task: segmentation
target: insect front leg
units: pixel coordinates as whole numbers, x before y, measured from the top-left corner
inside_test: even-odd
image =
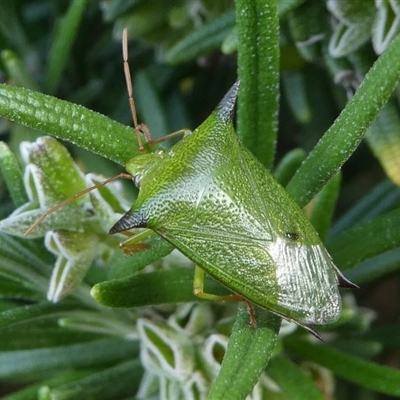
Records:
[[[154,235],[154,231],[148,229],[144,229],[146,230],[142,230],[138,233],[131,231],[126,231],[120,232],[123,234],[129,237],[129,238],[119,244],[121,248],[125,254],[133,254],[138,252],[147,248],[149,246],[144,242],[145,238],[146,240],[149,236]]]
[[[196,265],[195,270],[193,286],[193,291],[194,295],[202,299],[217,301],[241,302],[245,302],[247,306],[249,314],[250,324],[252,327],[256,327],[255,311],[252,303],[245,298],[239,295],[234,294],[228,295],[217,295],[205,292],[204,291],[204,278],[205,274],[204,270],[200,267]]]

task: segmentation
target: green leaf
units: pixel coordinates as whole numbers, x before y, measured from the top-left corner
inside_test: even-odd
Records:
[[[11,394],[3,396],[1,400],[38,400],[38,391],[41,387],[45,385],[50,387],[54,386],[58,386],[67,383],[65,382],[75,381],[83,377],[92,373],[92,371],[88,370],[80,370],[78,371],[69,371],[63,374],[60,374],[53,378],[43,381],[27,386],[20,390],[16,391]]]
[[[398,107],[394,101],[391,101],[383,107],[376,120],[371,126],[366,135],[366,140],[375,156],[378,158],[387,176],[398,186],[400,186],[400,118],[398,114]]]
[[[117,399],[134,394],[136,392],[142,377],[143,371],[139,360],[127,361],[95,373],[70,382],[52,387],[54,385],[43,386],[38,394],[45,399],[58,400],[81,399],[93,399],[112,400]]]
[[[268,168],[272,166],[275,150],[277,130],[278,105],[279,65],[279,25],[276,0],[266,2],[262,0],[238,0],[236,14],[239,41],[238,48],[238,73],[241,80],[241,85],[238,103],[238,135],[257,158]]]
[[[288,399],[293,400],[301,400],[305,399],[310,400],[323,400],[325,398],[314,381],[308,376],[294,363],[283,355],[279,355],[271,359],[267,370],[268,374],[279,386]]]
[[[0,115],[10,120],[24,125],[75,144],[88,150],[122,164],[139,154],[136,138],[131,128],[122,125],[102,115],[78,105],[46,95],[21,88],[0,84]]]
[[[91,264],[98,254],[100,244],[98,239],[95,234],[67,231],[52,231],[46,235],[46,244],[49,250],[58,256],[52,273],[47,294],[47,299],[53,302],[58,302],[68,294],[77,288],[83,280]]]
[[[400,222],[400,208],[378,217],[373,220],[363,224],[355,226],[347,230],[336,236],[333,240],[328,243],[327,247],[330,253],[339,267],[344,270],[348,269],[352,266],[366,259],[392,249],[400,246],[400,232],[399,228]]]
[[[305,159],[306,155],[303,149],[297,148],[285,154],[285,156],[281,159],[274,172],[275,178],[279,181],[282,186],[285,186],[290,180],[293,176],[295,172],[300,166]]]
[[[278,0],[278,13],[280,17],[284,17],[288,12],[298,7],[306,1],[304,0]]]
[[[389,348],[396,349],[400,347],[400,337],[398,333],[400,329],[400,324],[396,323],[394,324],[390,324],[383,326],[377,326],[373,327],[367,332],[363,335],[363,339],[367,340],[376,341],[380,342],[385,348]]]
[[[74,330],[63,329],[57,326],[46,326],[51,324],[46,321],[47,325],[40,321],[42,323],[35,323],[21,324],[14,328],[2,329],[1,334],[2,340],[0,343],[0,351],[16,351],[41,348],[46,348],[73,345],[77,343],[81,343],[88,342],[105,337],[97,334],[73,331]],[[56,325],[56,320],[52,319],[53,325]]]
[[[237,26],[235,25],[225,38],[221,46],[221,51],[225,54],[230,54],[236,51],[238,46],[238,39]],[[278,15],[280,19],[284,18],[291,10],[295,9],[305,2],[305,0],[278,0]]]
[[[40,318],[45,318],[51,315],[56,315],[60,313],[71,309],[71,306],[67,304],[58,305],[48,302],[41,302],[36,304],[17,307],[4,311],[0,313],[0,329],[12,326],[19,323],[28,321]]]
[[[336,222],[332,228],[330,234],[330,238],[332,238],[340,232],[356,224],[360,224],[366,222],[379,215],[390,210],[393,206],[398,204],[400,197],[400,189],[387,180],[385,180],[372,189],[369,193],[356,203],[357,204],[353,207],[339,219]]]
[[[15,206],[18,207],[29,201],[23,184],[22,173],[21,169],[15,156],[4,142],[0,142],[0,169]]]
[[[361,339],[359,337],[352,339],[347,339],[345,338],[336,340],[334,344],[335,348],[346,353],[347,354],[364,358],[371,358],[379,356],[382,352],[383,348],[382,344],[377,341]]]
[[[226,352],[222,363],[220,372],[213,384],[208,395],[208,400],[229,399],[244,399],[250,392],[257,381],[260,374],[268,362],[275,348],[278,333],[280,328],[281,318],[260,308],[256,308],[256,328],[252,327],[249,322],[249,314],[246,305],[242,304],[239,308],[238,316],[233,328]]]
[[[117,280],[106,281],[95,285],[91,291],[93,298],[101,304],[110,307],[135,307],[153,305],[168,304],[184,302],[202,301],[193,294],[193,279],[194,273],[193,269],[174,269],[172,270],[163,270],[142,274],[138,274],[131,277]],[[210,279],[206,279],[206,291],[210,293],[224,295],[228,291],[215,281]]]
[[[50,263],[54,261],[54,260],[45,250],[36,240],[31,241],[7,235],[0,232],[0,259],[4,259],[4,269],[10,270],[10,267],[6,264],[6,260],[20,264],[24,267],[27,267],[33,271],[35,271],[41,275],[48,276],[51,270]]]
[[[53,37],[52,49],[51,49],[46,79],[46,88],[49,93],[54,93],[58,86],[63,72],[67,64],[67,60],[78,31],[78,29],[87,5],[87,0],[74,0],[70,2],[68,10],[64,17],[58,21],[59,25]]]
[[[318,233],[322,241],[324,241],[326,237],[330,227],[340,189],[341,179],[341,174],[339,173],[333,177],[315,197],[310,204],[311,210],[309,217],[310,221]]]
[[[3,275],[1,279],[0,288],[0,299],[10,299],[22,301],[27,302],[31,302],[42,301],[45,297],[44,293],[38,292],[36,288],[32,287],[27,287],[23,285],[19,282],[12,279],[8,279]]]
[[[308,1],[288,14],[288,25],[293,39],[298,50],[305,60],[312,61],[316,59],[320,55],[321,49],[321,42],[326,34],[327,18],[325,6],[323,2]],[[297,97],[296,91],[291,89],[291,93]]]
[[[395,249],[385,252],[369,259],[356,265],[352,268],[346,271],[346,277],[352,281],[356,282],[359,284],[366,282],[370,282],[392,273],[400,269],[400,248],[395,248]]]
[[[307,86],[305,75],[298,71],[282,71],[281,75],[282,85],[282,89],[285,95],[288,104],[292,112],[298,121],[302,124],[307,124],[312,120],[313,114],[312,108],[308,99]]]
[[[374,49],[377,54],[381,54],[387,47],[391,41],[400,31],[400,6],[399,2],[384,0],[386,1],[376,2],[377,13],[374,20],[374,24],[372,30],[372,42]]]
[[[158,93],[155,88],[149,76],[143,69],[136,74],[134,85],[136,98],[136,104],[139,112],[152,134],[153,139],[154,138],[165,135],[169,133],[169,129],[165,110]],[[132,136],[134,133],[132,130]]]
[[[21,50],[27,51],[29,46],[27,41],[29,41],[25,32],[26,28],[22,22],[20,16],[17,3],[10,1],[2,1],[0,7],[0,26],[1,34],[5,39],[9,40],[12,44],[14,46]]]
[[[21,377],[36,373],[46,371],[51,371],[52,369],[75,368],[87,367],[101,363],[109,363],[124,359],[128,356],[132,357],[136,357],[138,351],[136,343],[119,339],[105,339],[94,341],[90,343],[77,344],[65,346],[6,352],[0,352],[0,378],[3,379]]]
[[[400,36],[398,36],[378,59],[368,73],[363,82],[353,97],[304,162],[286,188],[290,194],[300,206],[306,205],[311,199],[323,186],[341,167],[355,150],[364,136],[368,128],[376,118],[380,110],[387,101],[400,78]]]
[[[352,356],[323,344],[313,344],[304,340],[286,340],[287,347],[298,355],[332,370],[338,376],[346,380],[357,384],[361,386],[378,392],[396,396],[400,396],[400,371]]]
[[[235,52],[236,52],[238,44],[237,30],[235,25],[235,27],[231,29],[231,30],[224,39],[222,44],[221,45],[221,49],[222,53],[227,54],[231,54]]]
[[[39,244],[35,241],[30,242],[25,240],[7,235],[0,232],[0,274],[7,277],[14,282],[19,282],[22,286],[35,291],[40,295],[45,293],[47,285],[47,278],[51,270],[51,263],[54,259],[48,257],[46,250]]]
[[[165,59],[166,63],[175,64],[186,62],[217,49],[221,46],[223,40],[234,26],[235,22],[235,15],[233,11],[228,11],[209,23],[202,25],[199,29],[194,30],[192,34],[188,35],[183,39],[177,43],[166,53]]]
[[[124,313],[122,318],[120,313],[107,310],[95,311],[82,311],[82,309],[78,309],[64,314],[58,320],[58,325],[68,331],[75,331],[88,333],[97,335],[95,337],[105,336],[129,338],[137,338],[136,321],[136,313],[132,312]]]
[[[12,81],[14,85],[22,86],[28,89],[35,90],[39,90],[37,85],[32,78],[31,74],[27,71],[22,61],[13,51],[9,50],[3,50],[1,53],[1,58],[10,80]]]
[[[327,9],[336,17],[338,21],[334,27],[334,31],[329,41],[329,51],[333,57],[342,57],[357,50],[370,38],[371,34],[372,26],[376,10],[374,2],[356,1],[350,2],[327,2]]]

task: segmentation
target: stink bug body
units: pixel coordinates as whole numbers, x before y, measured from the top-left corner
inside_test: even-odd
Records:
[[[336,321],[341,313],[341,299],[338,289],[339,279],[348,286],[352,286],[338,271],[313,227],[298,207],[283,188],[251,153],[238,141],[232,123],[233,109],[239,86],[237,82],[208,119],[194,131],[185,137],[168,152],[161,154],[145,154],[127,163],[126,167],[139,188],[139,195],[133,206],[110,230],[111,234],[135,228],[148,228],[166,239],[210,275],[242,297],[283,317],[306,327],[310,324],[324,325]]]
[[[141,240],[153,232],[167,240],[196,264],[195,293],[208,299],[239,300],[254,303],[304,327],[318,336],[308,325],[322,325],[334,322],[340,317],[341,301],[338,286],[357,287],[343,277],[335,266],[312,225],[284,189],[263,166],[237,139],[232,122],[234,107],[239,88],[238,81],[207,120],[192,132],[180,131],[167,136],[169,138],[185,132],[183,139],[168,151],[140,155],[127,162],[126,169],[129,174],[121,174],[85,190],[60,203],[45,213],[27,230],[27,235],[48,215],[73,199],[118,178],[132,179],[140,191],[133,206],[110,230],[110,235],[136,228],[148,229],[120,244],[123,248],[136,250],[142,248]],[[140,150],[144,152],[140,132],[153,144],[160,140],[152,141],[146,126],[137,123],[127,60],[126,30],[123,41],[125,74],[127,79],[130,105]],[[236,295],[222,297],[204,293],[202,288],[203,271],[233,291]]]

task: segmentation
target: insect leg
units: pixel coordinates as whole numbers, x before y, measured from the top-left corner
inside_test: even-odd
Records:
[[[204,278],[205,274],[203,269],[196,265],[195,270],[193,286],[193,291],[194,295],[200,298],[208,300],[217,301],[241,302],[245,302],[247,306],[250,320],[250,324],[252,327],[256,327],[256,323],[255,314],[254,308],[251,302],[239,295],[234,294],[228,295],[217,295],[209,293],[204,292]]]
[[[121,248],[125,254],[133,254],[148,247],[144,240],[155,233],[151,229],[146,229],[138,233],[131,236],[130,232],[120,232],[130,237],[124,241],[119,244]]]

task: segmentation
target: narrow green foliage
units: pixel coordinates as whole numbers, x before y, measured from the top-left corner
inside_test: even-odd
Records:
[[[70,371],[60,374],[53,378],[47,379],[35,384],[31,384],[21,389],[10,394],[4,396],[2,400],[36,400],[38,395],[39,390],[44,386],[49,388],[56,387],[67,384],[69,382],[73,382],[81,379],[86,376],[90,375],[93,371],[89,369],[83,370],[82,369],[78,371]],[[46,398],[43,399],[47,400]]]
[[[289,12],[297,7],[299,7],[303,2],[304,4],[305,0],[278,0],[278,12],[280,16],[284,16]]]
[[[72,364],[78,367],[87,367],[102,363],[111,363],[125,358],[128,353],[132,358],[138,353],[137,345],[131,342],[118,339],[104,339],[91,342],[92,343],[75,344],[70,346],[45,348],[32,350],[22,350],[14,352],[0,352],[0,378],[5,379],[13,377],[17,377],[21,378],[30,376],[32,374],[43,372],[48,372],[55,368],[67,368]]]
[[[306,155],[303,149],[298,148],[293,150],[289,152],[282,158],[274,171],[275,178],[279,181],[282,186],[286,186],[286,185],[294,175],[295,171],[299,168],[301,164],[305,159]]]
[[[344,215],[336,221],[331,230],[330,235],[332,238],[341,231],[370,220],[388,211],[397,205],[400,200],[400,188],[396,187],[389,180],[385,180],[375,187],[352,208]]]
[[[22,62],[14,52],[10,50],[3,50],[1,53],[1,58],[4,66],[10,78],[14,85],[24,87],[28,89],[34,90],[38,90],[38,87],[27,70],[25,68]]]
[[[93,287],[91,293],[95,300],[108,307],[128,307],[126,308],[154,305],[180,303],[184,302],[197,301],[196,297],[193,293],[193,270],[176,268],[173,270],[159,271],[143,274],[138,274],[124,279],[107,281],[98,284]],[[208,292],[222,295],[230,293],[213,280],[209,280],[205,284]]]
[[[347,55],[359,49],[362,45],[368,41],[373,24],[375,8],[373,2],[355,1],[351,2],[327,2],[327,9],[334,15],[338,22],[334,28],[333,32],[329,42],[329,50],[332,55],[337,58]]]
[[[144,120],[148,121],[148,127],[154,138],[165,135],[169,130],[168,124],[166,116],[166,111],[154,86],[148,74],[144,71],[141,71],[136,74],[135,85],[134,83],[135,90],[136,102],[138,110],[142,115]]]
[[[300,52],[304,59],[311,61],[316,60],[320,52],[320,41],[324,35],[324,30],[327,24],[326,17],[326,5],[322,2],[312,2],[308,1],[293,10],[288,16],[288,22],[290,31],[299,52]],[[302,109],[297,109],[298,113]],[[298,97],[299,93],[294,95]]]
[[[221,368],[221,372],[211,388],[208,397],[211,400],[216,400],[230,398],[244,399],[255,384],[258,377],[270,358],[275,347],[280,325],[280,318],[259,308],[256,309],[256,329],[249,325],[249,320],[248,311],[245,305],[240,305],[237,319],[235,323]]]
[[[2,116],[10,120],[52,135],[61,139],[67,140],[121,164],[127,160],[139,154],[137,147],[133,145],[127,147],[125,143],[134,143],[135,139],[132,129],[122,125],[102,115],[77,105],[39,93],[16,87],[0,84],[0,112]],[[58,117],[62,115],[62,120]]]
[[[328,248],[337,263],[341,269],[345,270],[366,259],[384,252],[388,250],[400,247],[400,232],[398,228],[400,223],[400,210],[398,209],[383,215],[363,224],[355,226],[338,235],[328,244]],[[378,236],[376,232],[380,232]]]
[[[166,61],[171,64],[176,64],[189,61],[194,59],[202,54],[219,48],[223,40],[234,26],[235,19],[234,16],[234,12],[228,11],[209,23],[204,25],[199,29],[195,31],[190,35],[185,37],[185,39],[175,44],[166,54]]]
[[[315,344],[302,340],[295,341],[287,340],[287,347],[297,354],[332,370],[339,376],[346,380],[363,386],[372,390],[381,392],[389,395],[400,396],[400,387],[398,383],[400,380],[400,373],[398,370],[383,366],[377,364],[354,356],[326,345]]]
[[[306,83],[304,75],[296,71],[284,71],[281,76],[282,78],[282,89],[286,95],[286,99],[291,110],[294,114],[299,122],[305,124],[310,122],[312,118],[312,110],[307,97]]]
[[[136,273],[148,265],[153,263],[171,253],[174,248],[172,245],[157,235],[153,234],[144,238],[142,242],[146,247],[136,254],[134,256],[134,262],[132,262],[132,258],[127,256],[122,252],[115,252],[109,262],[110,266],[107,275],[109,279],[116,279],[126,277]]]
[[[381,54],[386,49],[388,45],[400,31],[400,6],[398,2],[392,1],[383,1],[375,3],[377,8],[377,15],[375,16],[374,25],[372,29],[372,44],[377,54]]]
[[[4,178],[8,187],[15,206],[18,207],[27,202],[28,199],[26,193],[23,183],[22,176],[22,172],[17,160],[14,154],[10,150],[6,144],[0,141],[0,168],[1,174]]]
[[[278,39],[279,35],[278,24],[277,4],[276,0],[269,1],[257,0],[250,2],[246,0],[238,0],[236,18],[237,22],[239,42],[238,51],[238,73],[241,80],[241,89],[238,104],[238,133],[243,142],[266,167],[270,168],[274,159],[277,132],[279,61],[279,52]],[[266,111],[269,117],[265,118]]]
[[[316,383],[312,381],[310,376],[307,376],[305,372],[300,369],[297,365],[283,355],[279,355],[270,360],[268,367],[268,374],[283,390],[288,399],[295,400],[301,400],[305,399],[314,400],[321,400],[325,399],[319,388],[317,387]]]
[[[73,0],[70,4],[67,12],[64,17],[60,19],[59,24],[55,33],[52,48],[50,54],[47,73],[46,76],[46,91],[51,94],[55,92],[59,84],[69,56],[71,48],[76,38],[81,21],[87,5],[87,0]]]
[[[399,270],[400,268],[400,250],[398,247],[393,250],[388,251],[368,259],[362,262],[357,264],[346,272],[346,276],[351,280],[361,285],[366,282],[370,282],[389,275]]]
[[[341,176],[339,172],[338,174],[334,176],[314,198],[310,205],[311,211],[309,214],[309,218],[322,240],[325,240],[326,237],[330,228],[341,184]]]
[[[50,303],[46,302],[42,302],[31,305],[16,307],[12,309],[4,311],[0,313],[0,327],[3,328],[12,326],[20,323],[29,321],[34,319],[38,319],[38,317],[45,317],[49,314],[53,314],[62,312],[70,309],[70,306],[66,305],[54,305]]]
[[[376,62],[366,76],[363,82],[352,99],[307,158],[287,187],[288,193],[302,206],[306,205],[311,199],[338,170],[354,151],[364,136],[368,128],[376,118],[380,110],[389,98],[400,78],[400,36],[393,41],[385,52]]]
[[[116,398],[121,398],[125,396],[129,396],[132,392],[137,391],[143,374],[143,369],[139,360],[126,361],[82,377],[71,382],[66,382],[62,384],[58,384],[56,388],[52,389],[50,385],[44,385],[40,388],[39,395],[52,400],[63,400],[83,398],[100,398],[103,400],[112,400]]]
[[[400,119],[397,108],[394,102],[392,101],[383,107],[377,118],[368,131],[366,135],[366,139],[372,151],[379,160],[387,175],[397,186],[400,186]]]

